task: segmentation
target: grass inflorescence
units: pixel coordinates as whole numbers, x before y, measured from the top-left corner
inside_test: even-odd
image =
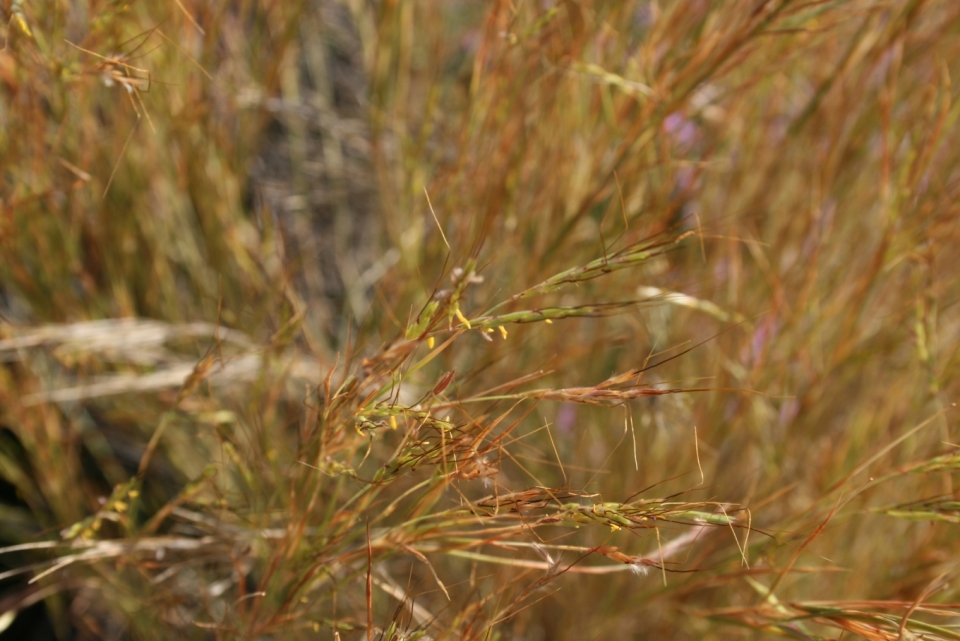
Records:
[[[777,0],[488,3],[417,1],[13,2],[0,5],[0,599],[0,633],[19,639],[44,628],[59,639],[495,639],[960,638],[956,408],[960,370],[960,255],[958,103],[960,5],[949,0]]]

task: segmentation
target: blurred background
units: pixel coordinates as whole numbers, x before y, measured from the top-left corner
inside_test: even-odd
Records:
[[[193,1],[3,0],[0,60],[0,547],[0,636],[12,639],[493,639],[960,638],[955,579],[960,548],[956,403],[960,370],[960,143],[952,80],[960,71],[960,4],[949,0],[737,0],[481,2],[469,0],[235,0]]]

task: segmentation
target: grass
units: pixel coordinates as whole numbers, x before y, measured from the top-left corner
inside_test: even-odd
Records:
[[[44,612],[59,639],[475,639],[646,638],[959,639],[956,425],[960,350],[957,100],[959,5],[949,0],[479,3],[244,0],[220,3],[3,2],[0,97],[0,628],[21,639]]]

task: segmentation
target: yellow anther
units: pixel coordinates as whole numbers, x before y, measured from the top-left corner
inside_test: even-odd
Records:
[[[459,308],[460,307],[455,307],[454,312],[458,319],[469,329],[471,328],[471,324],[469,320],[463,315]]]
[[[431,337],[428,337],[427,342],[428,348],[433,349],[435,344],[435,339],[433,336],[429,336]]]
[[[508,333],[505,327],[503,326],[498,326],[498,328],[501,334],[503,339],[506,340],[508,335]]]
[[[29,26],[23,16],[14,8],[13,17],[15,22],[25,35],[32,38],[33,36],[32,32]],[[16,7],[16,2],[13,6]]]

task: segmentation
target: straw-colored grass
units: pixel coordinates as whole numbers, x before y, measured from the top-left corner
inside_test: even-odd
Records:
[[[280,0],[138,2],[11,0],[0,8],[0,630],[21,639],[47,621],[60,639],[502,639],[960,639],[957,397],[960,390],[960,112],[952,80],[960,76],[960,4],[950,0],[734,0],[495,2]]]

